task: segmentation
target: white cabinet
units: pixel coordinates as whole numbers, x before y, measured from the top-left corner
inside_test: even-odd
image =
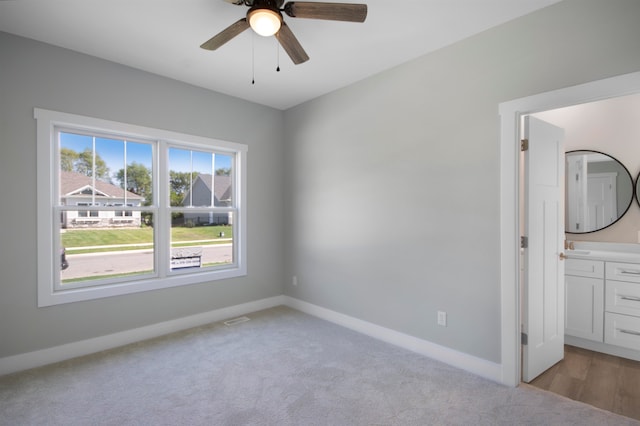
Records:
[[[640,351],[640,265],[636,264],[613,262],[606,262],[606,271],[605,343],[616,345]]]
[[[599,342],[603,342],[604,313],[604,262],[596,260],[574,259],[568,258],[565,265],[565,335],[568,335]]]

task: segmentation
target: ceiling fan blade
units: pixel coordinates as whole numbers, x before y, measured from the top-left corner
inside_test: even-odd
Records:
[[[244,0],[222,0],[228,3],[230,3],[236,5],[242,5],[244,4]]]
[[[338,3],[318,2],[299,2],[293,1],[285,4],[284,9],[285,13],[290,17],[301,18],[318,19],[357,22],[364,22],[367,15],[367,4],[361,4]]]
[[[309,57],[300,44],[287,24],[283,20],[280,30],[274,35],[282,46],[295,65],[300,64],[309,60]]]
[[[249,24],[246,18],[242,18],[225,29],[201,45],[200,47],[207,50],[215,50],[223,45],[244,31],[249,28]]]

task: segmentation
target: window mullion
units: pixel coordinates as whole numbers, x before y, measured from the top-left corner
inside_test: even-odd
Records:
[[[163,278],[167,277],[169,270],[170,247],[171,213],[168,207],[170,203],[168,189],[169,185],[168,150],[167,143],[163,141],[158,141],[156,147],[157,166],[153,172],[154,192],[154,202],[158,209],[157,225],[154,229],[155,245],[155,256],[156,268],[160,277]]]

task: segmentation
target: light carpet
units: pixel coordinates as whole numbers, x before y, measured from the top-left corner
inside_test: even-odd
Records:
[[[13,426],[30,425],[410,425],[639,425],[636,421],[549,393],[526,386],[510,388],[291,309],[279,307],[248,315],[250,321],[230,326],[217,323],[27,371],[0,377],[0,424]]]

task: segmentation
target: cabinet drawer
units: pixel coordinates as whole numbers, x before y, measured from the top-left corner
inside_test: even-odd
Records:
[[[607,280],[605,287],[605,311],[629,315],[635,315],[640,317],[640,283],[620,281]]]
[[[606,312],[605,315],[605,343],[616,345],[636,350],[640,350],[640,317],[636,317]]]
[[[625,263],[611,262],[607,262],[606,269],[606,278],[609,280],[626,281],[631,282],[640,283],[640,264]]]
[[[575,259],[567,258],[565,264],[565,275],[581,276],[595,278],[604,278],[604,262],[602,261],[582,259]]]

